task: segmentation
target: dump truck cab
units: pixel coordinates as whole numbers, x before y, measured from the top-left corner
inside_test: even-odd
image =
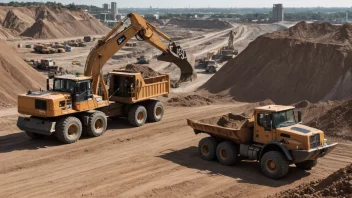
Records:
[[[290,164],[295,164],[298,169],[309,170],[316,166],[318,159],[325,156],[337,146],[337,143],[329,144],[325,138],[323,131],[301,124],[301,112],[292,106],[272,105],[255,108],[253,116],[249,118],[238,115],[230,114],[197,121],[187,120],[188,125],[191,126],[196,134],[203,133],[209,134],[212,137],[203,138],[199,143],[199,151],[203,159],[210,160],[217,158],[220,163],[224,165],[233,165],[242,159],[246,159],[259,161],[261,166],[262,172],[267,176],[274,179],[278,179],[286,175],[288,172]],[[225,126],[221,123],[229,123]],[[211,124],[208,120],[212,120]]]
[[[103,101],[102,97],[97,95],[93,95],[91,85],[92,81],[91,77],[82,76],[78,75],[64,75],[60,76],[56,76],[53,80],[53,86],[51,90],[49,87],[49,79],[47,86],[47,91],[43,91],[35,92],[30,91],[26,94],[22,94],[18,96],[19,103],[18,108],[18,112],[22,114],[33,116],[44,117],[55,117],[85,111],[96,108],[101,107],[107,106],[107,103]]]

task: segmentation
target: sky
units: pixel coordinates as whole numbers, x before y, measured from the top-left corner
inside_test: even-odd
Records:
[[[49,0],[66,4],[74,2],[76,4],[82,4],[95,5],[100,7],[104,3],[109,3],[112,1],[116,1],[119,8],[120,7],[132,7],[145,8],[151,6],[157,8],[169,8],[171,7],[176,8],[195,7],[199,8],[204,7],[219,8],[227,8],[225,7],[233,8],[238,7],[236,8],[263,7],[272,7],[272,5],[276,3],[280,3],[284,4],[284,7],[343,7],[352,7],[352,0],[280,0],[276,1],[271,0]],[[8,2],[12,0],[0,0],[0,2]],[[34,0],[38,1],[46,2],[42,0]],[[16,0],[19,1],[26,1],[24,0]]]

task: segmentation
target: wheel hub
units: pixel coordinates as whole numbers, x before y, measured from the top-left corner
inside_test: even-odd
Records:
[[[209,147],[206,145],[202,145],[201,149],[203,154],[206,155],[210,154],[209,153]]]
[[[103,129],[104,123],[102,119],[97,119],[95,123],[95,129],[98,130],[102,130]]]
[[[78,126],[75,124],[71,124],[68,129],[68,134],[70,137],[74,137],[77,136],[78,132]]]
[[[143,112],[139,112],[137,116],[138,121],[141,122],[144,120],[144,116]]]
[[[157,107],[156,110],[156,116],[159,117],[161,116],[162,112],[162,108],[161,107]]]
[[[225,149],[221,148],[220,151],[220,156],[224,161],[227,157],[227,153]]]
[[[274,160],[273,160],[270,159],[266,161],[266,166],[268,171],[273,173],[274,172],[276,171],[276,164]]]

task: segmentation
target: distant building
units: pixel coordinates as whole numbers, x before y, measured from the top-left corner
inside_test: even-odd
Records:
[[[115,2],[111,2],[111,12],[110,12],[112,15],[114,20],[115,18],[118,13],[117,7],[117,3]]]
[[[273,20],[271,21],[276,22],[284,21],[284,11],[283,4],[274,4],[273,7],[272,16],[273,14],[272,19]]]
[[[144,17],[146,19],[159,19],[159,15],[157,14],[145,14]]]
[[[109,9],[109,4],[105,3],[104,3],[102,8],[106,11],[110,10]]]

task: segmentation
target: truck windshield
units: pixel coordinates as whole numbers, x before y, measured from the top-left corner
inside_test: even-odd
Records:
[[[73,80],[63,79],[55,79],[54,82],[54,86],[53,90],[55,91],[64,92],[68,92],[73,93],[74,88],[75,86],[75,82],[71,81]]]
[[[294,111],[292,110],[286,110],[288,111],[276,112],[278,113],[273,113],[274,126],[277,128],[285,127],[290,126],[296,124],[295,116],[294,115]]]

